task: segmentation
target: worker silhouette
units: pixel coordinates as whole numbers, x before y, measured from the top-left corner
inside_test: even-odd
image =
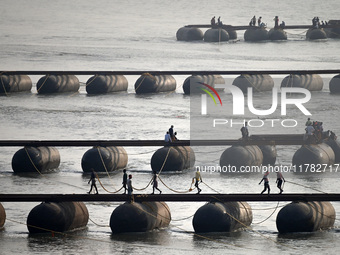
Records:
[[[197,170],[194,178],[195,180],[195,187],[196,187],[198,191],[197,194],[200,194],[201,190],[202,191],[199,187],[199,183],[203,181],[202,180],[199,170]]]
[[[91,168],[91,172],[92,170],[90,180],[88,181],[88,185],[91,181],[91,187],[89,192],[87,193],[90,194],[93,188],[94,187],[96,191],[95,195],[96,194],[98,194],[98,190],[96,184],[96,176],[95,172],[93,168]]]
[[[268,191],[268,196],[270,193],[269,178],[268,179],[269,171],[266,171],[264,174],[264,175],[259,184],[259,186],[262,182],[263,180],[264,182],[264,190],[260,193],[263,194],[267,189]]]
[[[283,190],[282,185],[283,182],[285,182],[285,180],[281,172],[277,171],[277,178],[276,182],[277,184],[277,188],[279,188],[280,192],[279,194],[282,194]]]
[[[158,184],[157,175],[158,174],[154,173],[152,181],[153,188],[153,192],[152,193],[153,195],[156,188],[159,192],[160,195],[162,192],[158,187]]]
[[[123,172],[123,178],[122,185],[123,183],[124,193],[122,194],[126,194],[127,190],[127,178],[126,169],[124,169]]]

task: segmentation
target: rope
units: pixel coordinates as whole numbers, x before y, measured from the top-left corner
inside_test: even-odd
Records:
[[[244,75],[242,76],[246,78],[246,79],[252,86],[257,92],[261,92],[254,84],[247,76],[248,75]]]
[[[111,227],[108,225],[102,225],[95,222],[89,217],[89,220],[97,226],[102,227]]]
[[[279,242],[274,240],[274,239],[271,238],[264,235],[258,231],[255,230],[249,226],[248,226],[239,220],[229,213],[230,212],[225,211],[227,215],[233,219],[246,228],[258,234],[266,239],[271,241],[277,244],[290,248],[295,249],[295,248]],[[224,202],[214,196],[211,197],[223,203]]]
[[[261,221],[256,223],[251,223],[253,224],[257,225],[255,224],[261,224],[271,218],[271,216],[275,213],[279,206],[279,200],[277,204],[277,205],[271,214],[265,219]]]
[[[165,187],[172,191],[176,193],[188,193],[192,191],[192,182],[190,187],[188,190],[189,191],[178,191],[171,188],[167,185],[166,184],[158,175],[158,178],[162,183]]]
[[[160,175],[168,158],[171,148],[170,146],[169,149],[165,158],[163,162],[163,164],[158,174],[158,177]]]
[[[180,219],[172,219],[172,221],[181,221],[186,220],[193,217],[194,215],[193,213],[193,215]]]
[[[102,188],[107,192],[113,194],[117,193],[123,189],[123,186],[119,189],[113,192],[106,189],[102,183],[98,175],[97,174],[96,172],[96,177],[98,180]]]
[[[208,240],[223,244],[225,244],[241,248],[249,249],[251,248],[241,247],[241,246],[227,243],[214,239],[203,236],[192,232],[187,231],[175,225],[171,225],[181,230],[194,235],[205,239]],[[147,214],[157,219],[158,218],[154,215],[146,211],[141,208],[137,207],[140,211],[142,211]],[[157,211],[156,213],[157,215],[167,220],[171,221],[172,220],[162,215],[160,215]],[[192,217],[191,215],[190,217]]]
[[[39,92],[45,84],[50,75],[48,74],[47,74],[44,81],[43,82],[39,89],[37,89],[38,94]]]
[[[5,219],[8,220],[14,223],[15,223],[27,226],[38,229],[48,232],[50,232],[54,237],[54,234],[58,234],[65,237],[69,236],[70,237],[76,237],[82,239],[96,241],[108,243],[113,243],[110,241],[106,241],[102,239],[100,239],[90,238],[86,236],[82,236],[74,235],[67,233],[56,231],[53,230],[40,227],[31,225],[26,223],[24,223],[14,220],[7,218]]]
[[[204,184],[209,188],[215,192],[219,194],[221,193],[209,186],[209,185],[202,181],[203,185]]]
[[[100,75],[96,74],[95,75],[93,78],[88,84],[84,83],[85,84],[85,88],[93,82],[93,81]],[[78,94],[78,91],[75,92],[68,97],[72,97],[76,94]]]
[[[315,188],[310,187],[302,184],[294,183],[296,182],[286,181],[287,182],[300,186],[310,189],[320,192],[325,194],[329,194],[326,192],[324,192]]]
[[[148,188],[151,183],[153,179],[152,177],[151,180],[149,182],[146,187],[140,189],[136,188],[133,186],[132,185],[133,189],[141,191],[146,189],[147,188]]]
[[[6,90],[5,86],[3,82],[3,77],[2,76],[4,72],[1,72],[0,74],[1,78],[1,82],[6,96],[8,96],[8,94]]]
[[[155,77],[148,73],[144,73],[142,74],[143,78],[142,81],[138,84],[137,88],[135,88],[136,93],[137,91],[147,76],[151,77],[151,78],[155,79]]]
[[[27,150],[26,145],[24,148],[27,155],[31,163],[35,169],[39,174],[43,176],[42,174],[38,169],[31,158]]]

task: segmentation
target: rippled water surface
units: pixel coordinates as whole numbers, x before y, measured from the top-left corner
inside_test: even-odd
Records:
[[[238,31],[238,41],[219,43],[189,42],[176,42],[176,31],[186,24],[208,24],[212,16],[220,16],[225,24],[246,25],[253,15],[260,16],[269,27],[273,27],[273,18],[277,15],[289,25],[297,24],[308,25],[314,16],[319,16],[321,20],[338,19],[339,1],[273,1],[251,2],[243,0],[237,1],[84,1],[12,1],[6,0],[1,3],[0,28],[1,35],[0,44],[0,70],[146,70],[233,70],[340,69],[340,41],[335,39],[305,41],[305,30],[289,30],[287,42],[273,42],[249,43],[243,40],[243,31]],[[101,202],[85,203],[91,216],[87,228],[60,236],[43,235],[29,236],[26,224],[27,215],[37,203],[15,203],[5,202],[7,218],[5,228],[0,233],[0,254],[113,254],[140,253],[157,254],[257,254],[265,252],[275,254],[299,254],[308,252],[312,254],[337,254],[339,249],[339,220],[335,221],[335,229],[313,233],[300,233],[292,235],[279,235],[276,226],[276,216],[280,208],[286,204],[282,202],[251,202],[254,220],[251,228],[241,232],[226,234],[208,234],[200,236],[193,234],[192,216],[203,203],[168,203],[172,213],[172,222],[168,228],[147,233],[112,235],[108,226],[111,213],[120,203]],[[38,95],[35,86],[40,76],[32,76],[33,88],[31,93],[19,93],[0,97],[0,140],[123,139],[162,139],[170,125],[174,125],[180,139],[190,139],[190,97],[183,95],[182,85],[186,76],[176,76],[177,90],[173,93],[135,95],[134,84],[138,76],[128,76],[129,90],[123,93],[93,96],[87,95],[84,84],[90,76],[78,76],[82,84],[79,93],[58,95]],[[59,147],[61,158],[60,168],[52,173],[23,175],[12,174],[11,160],[18,147],[0,147],[0,184],[2,193],[85,193],[89,190],[88,177],[81,169],[81,159],[88,147]],[[263,187],[257,184],[262,177],[261,173],[232,175],[216,173],[202,173],[203,180],[208,186],[201,184],[204,193],[260,193]],[[322,192],[339,193],[339,173],[285,173],[285,178],[290,181],[284,188],[286,193],[301,193]],[[340,133],[340,122],[338,118],[340,105],[338,96],[329,94],[328,82],[332,75],[323,75],[324,87],[321,92],[313,92],[311,100],[306,105],[313,115],[312,119],[323,120],[325,129]],[[133,174],[136,188],[144,188],[151,178],[150,160],[157,147],[126,147],[129,157],[128,172]],[[162,173],[162,180],[177,192],[190,189],[194,169],[176,173]],[[303,129],[305,116],[295,109],[291,109],[287,118],[296,118],[299,124],[290,130],[281,126],[275,127],[251,128],[251,134],[300,133]],[[210,147],[208,153],[200,148],[194,148],[196,153],[196,165],[207,164],[217,165],[224,147]],[[109,191],[113,191],[121,186],[122,171],[100,175],[101,181]],[[278,146],[278,165],[290,165],[292,157],[298,146]],[[271,93],[261,93],[254,96],[257,105],[270,103]],[[233,128],[228,127],[224,138],[237,139],[240,135],[239,127]],[[271,178],[272,192],[277,193],[274,174]],[[339,219],[340,203],[333,203]],[[159,184],[164,193],[173,193],[163,185]],[[276,77],[275,86],[279,87],[282,77]],[[153,189],[149,187],[140,193],[150,194]],[[269,118],[281,118],[280,113],[276,112]],[[226,93],[221,96],[225,101],[230,95]],[[245,119],[255,117],[246,112]],[[100,186],[99,193],[106,193]]]

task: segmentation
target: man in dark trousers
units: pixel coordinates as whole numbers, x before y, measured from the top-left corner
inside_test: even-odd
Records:
[[[173,127],[175,126],[171,125],[171,127],[169,129],[169,134],[171,138],[172,142],[174,137],[174,132]]]
[[[262,182],[263,180],[264,182],[264,190],[260,193],[263,194],[267,189],[268,191],[268,196],[270,193],[269,178],[268,179],[269,171],[266,171],[264,174],[264,175],[259,184],[259,186]]]
[[[98,194],[98,191],[96,185],[96,176],[95,172],[93,168],[91,168],[92,171],[90,180],[88,181],[88,185],[91,181],[91,187],[89,192],[87,193],[90,194],[93,188],[94,187],[96,191],[95,195],[96,194]]]
[[[123,180],[122,185],[123,183],[124,193],[122,194],[126,194],[127,190],[127,178],[126,169],[124,169],[123,172]]]
[[[158,188],[158,184],[157,175],[158,174],[154,173],[153,180],[152,179],[153,190],[152,194],[154,194],[155,189],[157,189],[161,195],[162,191]]]
[[[286,181],[285,180],[281,172],[279,171],[277,171],[277,178],[276,182],[277,184],[277,188],[279,188],[280,192],[279,194],[282,194],[283,190],[282,187],[282,183]]]

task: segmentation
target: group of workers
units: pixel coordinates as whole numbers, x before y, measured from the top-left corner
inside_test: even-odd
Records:
[[[256,21],[256,18],[255,14],[251,20],[250,19],[249,26],[256,26],[256,22],[257,20],[257,26],[260,27],[266,28],[266,24],[262,22],[262,18],[261,15]],[[275,24],[274,28],[283,28],[281,29],[285,28],[285,23],[283,20],[279,26],[279,17],[277,16],[275,16],[273,20],[274,20]]]
[[[221,20],[221,17],[219,16],[216,24],[216,21],[215,16],[213,16],[211,20],[211,26],[222,26],[223,24]]]
[[[123,171],[123,180],[122,185],[123,183],[124,193],[122,194],[127,194],[131,197],[133,194],[132,180],[132,176],[131,174],[127,175],[126,170],[125,168]],[[202,190],[199,186],[200,183],[203,182],[201,175],[199,170],[197,170],[193,179],[194,185],[197,189],[197,195],[198,193],[199,195]],[[269,195],[270,193],[270,188],[268,174],[269,176],[269,171],[265,171],[264,175],[259,184],[260,185],[264,180],[264,190],[260,193],[262,194],[267,191]],[[96,177],[98,178],[95,173],[94,169],[90,169],[92,170],[91,177],[88,183],[92,182],[91,183],[91,187],[88,193],[89,195],[94,187],[96,191],[95,195],[96,194],[98,194],[98,190],[96,184]],[[283,189],[282,185],[285,180],[281,172],[277,171],[277,177],[276,184],[277,182],[277,187],[280,191],[279,195],[283,193]],[[153,192],[150,194],[154,194],[156,188],[159,192],[160,195],[162,192],[158,187],[158,176],[155,172],[151,183],[153,188]]]
[[[177,136],[177,132],[174,132],[174,128],[173,130],[174,126],[172,124],[171,126],[167,132],[166,132],[164,140],[165,142],[170,143],[178,140],[176,136]]]
[[[305,124],[306,128],[305,129],[306,133],[305,134],[305,139],[307,143],[318,142],[322,141],[325,136],[327,136],[323,131],[323,123],[318,121],[311,121],[310,118],[308,118]],[[329,131],[325,132],[328,133],[328,132]]]
[[[262,182],[263,180],[264,184],[264,188],[262,192],[260,193],[262,194],[267,191],[268,191],[268,194],[270,194],[270,189],[269,180],[268,175],[269,177],[269,171],[266,171],[264,174],[264,175],[259,184],[259,186]],[[283,190],[283,186],[282,185],[285,181],[285,180],[281,172],[277,170],[276,175],[277,173],[277,177],[276,181],[277,187],[280,191],[279,194],[282,194]]]
[[[319,17],[314,17],[312,20],[313,29],[314,28],[319,28],[323,26],[327,26],[328,24],[328,23],[326,20],[325,22],[323,21],[320,22]]]

